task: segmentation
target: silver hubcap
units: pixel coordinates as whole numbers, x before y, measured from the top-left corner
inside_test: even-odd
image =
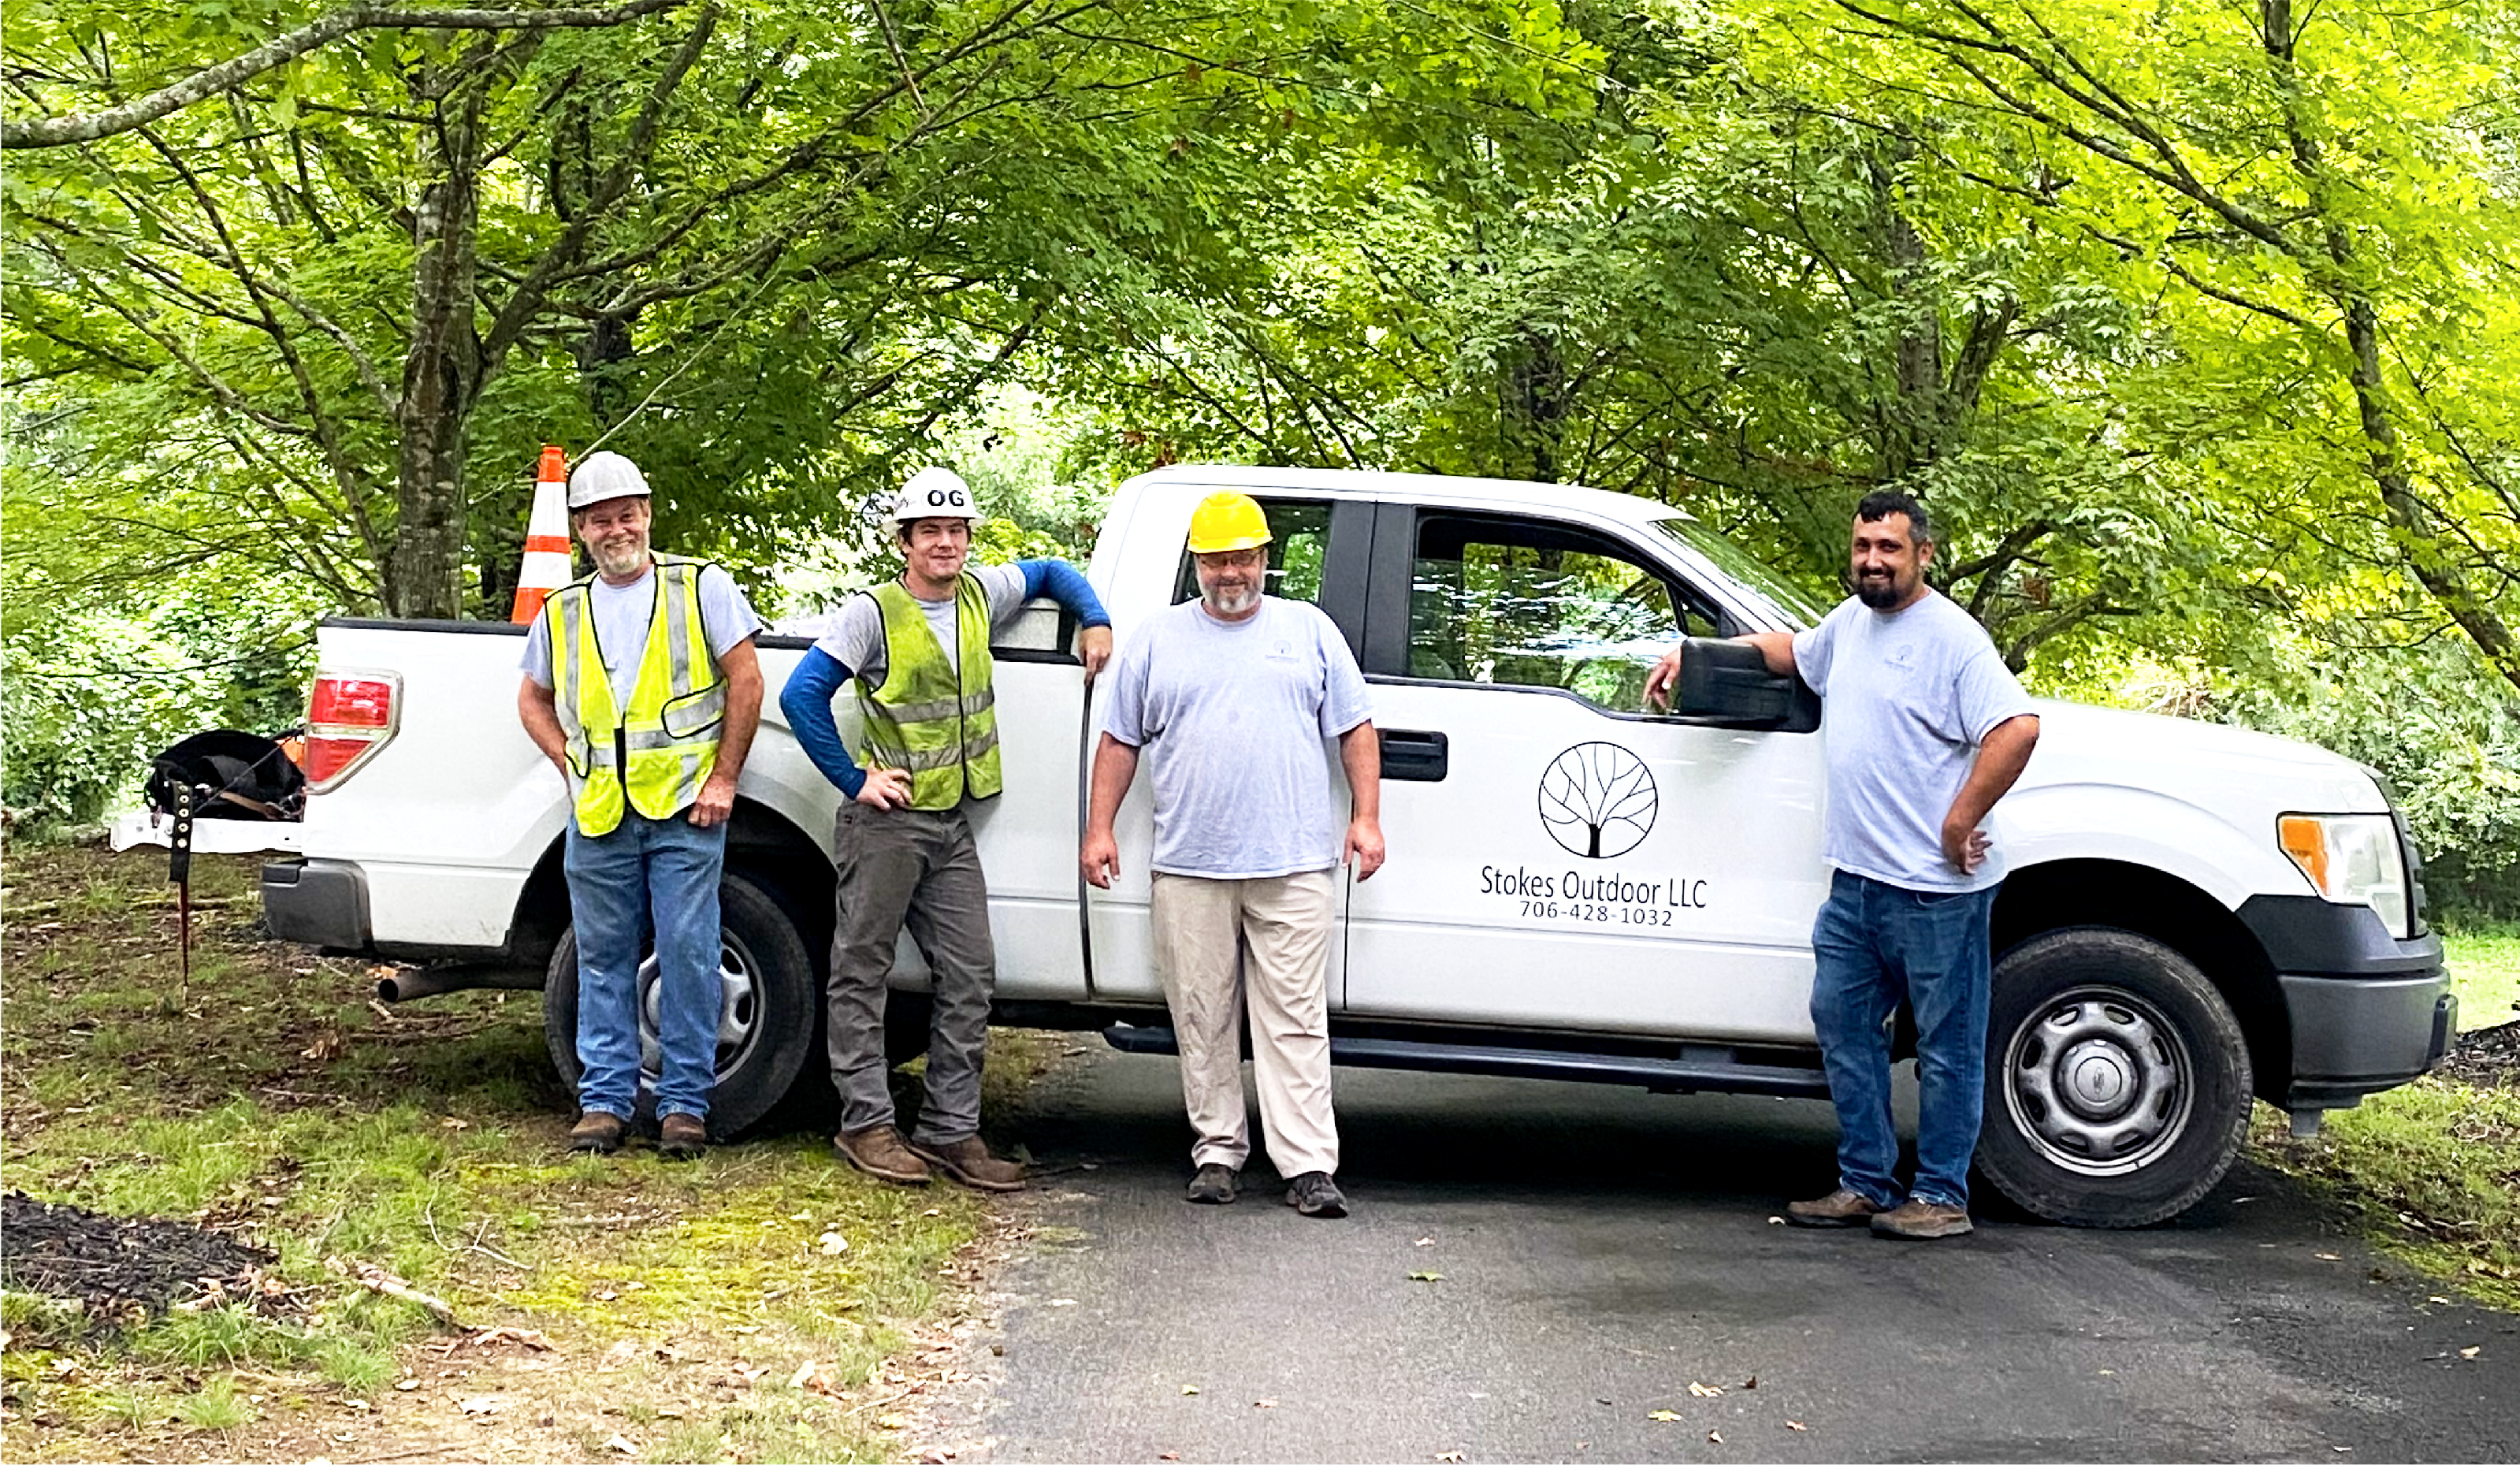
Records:
[[[754,964],[746,951],[730,939],[722,939],[718,980],[721,993],[714,1073],[721,1079],[737,1069],[748,1054],[758,1032],[761,1001]],[[659,961],[652,950],[639,967],[641,1076],[652,1088],[661,1072]]]
[[[2175,1144],[2185,1128],[2193,1103],[2193,1065],[2182,1032],[2151,1004],[2118,987],[2085,986],[2061,993],[2026,1019],[2012,1033],[2004,1048],[2005,1096],[2013,1124],[2052,1163],[2076,1172],[2094,1176],[2120,1174],[2143,1167]]]

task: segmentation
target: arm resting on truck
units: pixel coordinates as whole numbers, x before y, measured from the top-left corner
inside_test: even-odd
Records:
[[[1793,649],[1794,635],[1789,632],[1755,632],[1735,638],[1759,649],[1769,674],[1776,676],[1791,676],[1799,674]],[[1644,703],[1650,708],[1667,711],[1673,691],[1677,687],[1684,645],[1683,641],[1674,645],[1648,672],[1643,691]]]
[[[1025,600],[1048,596],[1076,618],[1080,627],[1076,650],[1089,681],[1106,665],[1113,648],[1109,618],[1084,574],[1060,559],[1039,559],[1014,562],[1024,576],[1023,590]]]

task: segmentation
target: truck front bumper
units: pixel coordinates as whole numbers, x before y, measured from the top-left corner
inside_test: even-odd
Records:
[[[317,946],[335,953],[367,953],[373,946],[367,887],[363,871],[353,862],[318,859],[267,861],[262,868],[260,885],[265,924],[277,939]]]
[[[2244,903],[2237,914],[2258,938],[2274,966],[2290,1019],[2292,1071],[2282,1103],[2289,1110],[2350,1107],[2362,1096],[2407,1082],[2433,1068],[2456,1034],[2456,1008],[2437,933],[2399,940],[2368,907],[2332,904],[2315,896],[2259,895]]]

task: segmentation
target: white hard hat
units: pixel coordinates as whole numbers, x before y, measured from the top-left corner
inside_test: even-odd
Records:
[[[949,469],[931,466],[919,471],[907,481],[894,502],[890,517],[899,526],[929,518],[961,518],[977,523],[982,517],[972,494],[965,481]]]
[[[587,455],[576,464],[568,477],[567,507],[574,510],[616,498],[633,496],[648,497],[652,491],[640,469],[625,456],[608,450],[601,450]]]

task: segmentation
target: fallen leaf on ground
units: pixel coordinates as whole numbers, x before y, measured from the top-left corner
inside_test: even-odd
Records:
[[[505,1407],[505,1400],[495,1396],[484,1396],[462,1400],[460,1406],[463,1413],[469,1416],[485,1416],[496,1412]]]
[[[1723,1442],[1719,1431],[1714,1430],[1710,1430],[1707,1436],[1709,1442],[1721,1444]]]
[[[1788,1429],[1795,1432],[1807,1432],[1808,1426],[1799,1421],[1789,1419],[1784,1422]]]
[[[1767,1223],[1773,1225],[1780,1225],[1787,1224],[1783,1216],[1773,1214],[1767,1217]]]
[[[625,1454],[637,1454],[637,1446],[621,1435],[615,1434],[606,1442],[605,1447]]]
[[[837,1232],[825,1232],[820,1240],[820,1251],[823,1256],[836,1256],[844,1254],[848,1249],[848,1244],[844,1236]]]
[[[1738,1387],[1744,1391],[1755,1390],[1758,1386],[1758,1379],[1756,1375],[1751,1375]]]
[[[395,1382],[393,1388],[398,1392],[410,1392],[416,1390],[420,1387],[420,1381],[415,1378],[405,1378]]]
[[[1677,1412],[1669,1410],[1653,1410],[1646,1416],[1648,1420],[1656,1422],[1677,1422],[1682,1418]]]
[[[1254,1408],[1272,1409],[1278,1406],[1279,1401],[1275,1398],[1263,1398],[1254,1400]]]
[[[1433,1271],[1414,1271],[1408,1274],[1409,1280],[1420,1282],[1436,1282],[1444,1279],[1443,1273]]]
[[[1458,1465],[1465,1459],[1464,1453],[1461,1451],[1450,1451],[1435,1454],[1432,1458],[1440,1465]]]
[[[2332,1261],[2342,1259],[2338,1254],[2321,1252],[2315,1254],[2318,1259]]]
[[[1069,1298],[1051,1299],[1049,1305],[1056,1307],[1077,1305],[1077,1300]]]
[[[890,1431],[906,1430],[912,1422],[907,1415],[896,1413],[887,1413],[877,1417],[875,1423],[880,1428]]]
[[[1418,1239],[1413,1245],[1419,1247],[1426,1247],[1434,1245],[1434,1238],[1430,1236]]]
[[[1182,1385],[1181,1390],[1182,1396],[1194,1396],[1199,1394],[1199,1389],[1193,1385]]]
[[[1158,1454],[1157,1459],[1161,1461],[1177,1461],[1180,1457],[1178,1452],[1166,1451]]]
[[[792,1214],[788,1218],[798,1221],[810,1221],[812,1217],[810,1212],[800,1212]]]
[[[1721,1396],[1725,1391],[1719,1386],[1709,1386],[1693,1381],[1688,1386],[1688,1391],[1692,1396],[1702,1397],[1714,1397]]]
[[[2474,1346],[2458,1350],[2459,1357],[2472,1359],[2478,1356],[2481,1351],[2481,1346]]]

